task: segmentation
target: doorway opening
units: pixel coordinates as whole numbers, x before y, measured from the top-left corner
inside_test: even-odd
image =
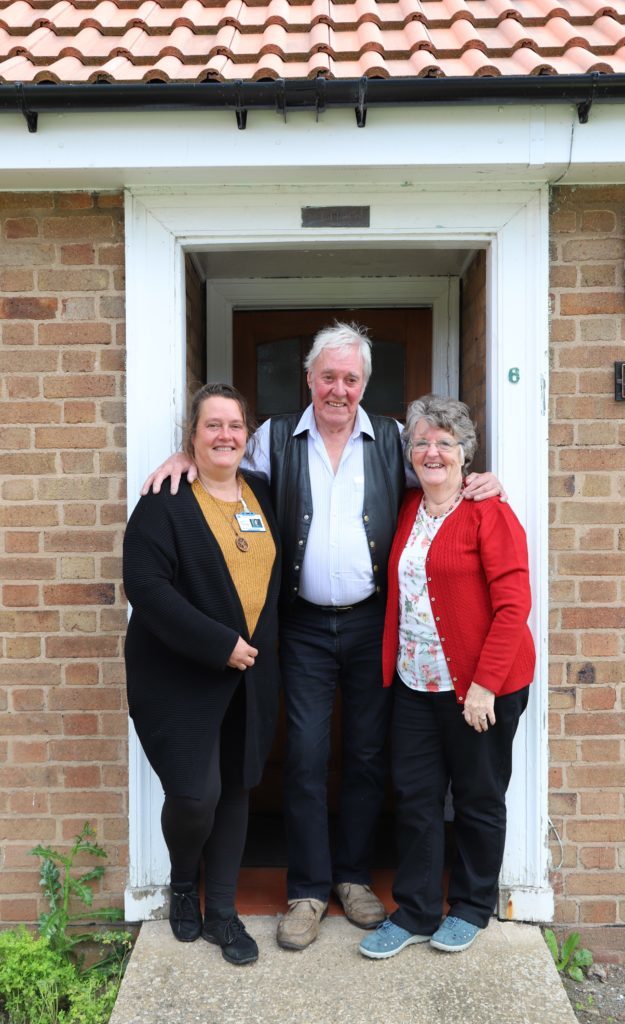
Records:
[[[446,259],[460,287],[454,293],[457,306],[450,321],[458,325],[450,346],[454,358],[445,360],[459,369],[441,380],[440,342],[433,328],[433,303],[384,301],[379,277],[367,280],[368,302],[318,303],[311,305],[305,293],[296,305],[279,308],[284,279],[276,290],[273,304],[254,302],[254,278],[250,276],[248,290],[238,278],[239,299],[228,309],[229,360],[222,364],[222,378],[234,383],[245,395],[258,423],[279,412],[295,412],[306,407],[308,396],[302,363],[317,331],[337,320],[365,325],[372,339],[374,371],[362,404],[369,411],[403,420],[408,402],[432,389],[458,395],[471,406],[483,436],[486,422],[486,260],[484,250],[454,252]],[[283,768],[286,730],[282,707],[279,724],[262,782],[251,795],[250,824],[243,868],[284,868],[287,860],[282,815]],[[213,336],[206,325],[211,322],[211,277],[215,256],[208,260],[203,253],[186,254],[187,377],[191,391],[211,377],[215,350],[223,351],[225,339]],[[374,869],[392,869],[395,859],[392,795],[389,783],[387,799],[376,836]],[[331,824],[337,812],[341,765],[340,697],[338,693],[332,728],[332,752],[328,770],[328,804]],[[303,254],[290,254],[291,281],[299,280],[306,267]],[[424,265],[440,260],[439,253],[428,253]],[[255,269],[248,252],[244,261],[249,272]],[[281,253],[273,269],[284,271]],[[268,255],[263,253],[263,275],[267,274]],[[352,266],[348,253],[341,266]],[[337,270],[337,253],[329,260]],[[433,378],[433,366],[438,365],[438,379]]]

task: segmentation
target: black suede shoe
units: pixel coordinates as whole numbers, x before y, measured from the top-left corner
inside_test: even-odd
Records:
[[[225,960],[234,965],[242,965],[255,962],[258,958],[259,953],[257,944],[246,930],[239,916],[235,914],[226,919],[219,918],[205,919],[201,934],[206,941],[220,946]]]
[[[202,918],[197,890],[192,886],[181,885],[179,891],[172,888],[171,893],[169,919],[172,932],[177,940],[183,942],[193,942],[200,936],[202,929]]]

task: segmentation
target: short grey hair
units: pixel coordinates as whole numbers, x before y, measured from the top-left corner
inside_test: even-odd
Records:
[[[344,354],[351,348],[357,346],[362,357],[363,369],[363,382],[365,387],[370,379],[372,370],[371,349],[371,341],[364,327],[355,323],[348,324],[343,322],[335,321],[334,325],[323,328],[316,334],[313,344],[304,361],[304,367],[306,371],[310,370],[316,360],[324,350],[329,349],[336,350]]]
[[[419,420],[424,419],[430,426],[450,432],[461,446],[464,454],[463,472],[467,471],[477,449],[477,433],[467,405],[461,401],[433,394],[428,394],[410,403],[407,409],[405,426],[402,432],[402,439],[406,461],[410,465],[410,447],[415,427]]]

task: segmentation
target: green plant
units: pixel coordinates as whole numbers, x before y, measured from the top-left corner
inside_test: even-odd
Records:
[[[68,995],[76,985],[76,968],[50,947],[46,939],[33,937],[24,927],[0,933],[0,1005],[7,1015],[10,1024],[55,1024],[63,1003],[68,1003]]]
[[[566,973],[575,981],[583,981],[583,971],[593,964],[593,958],[591,951],[585,948],[580,948],[580,935],[576,932],[571,933],[565,938],[560,947],[553,931],[547,928],[544,932],[544,938],[554,960],[555,966],[559,973]]]
[[[29,852],[41,859],[40,882],[50,908],[39,916],[39,934],[48,940],[51,948],[66,958],[72,958],[81,968],[85,957],[76,948],[89,942],[108,947],[101,959],[86,969],[91,970],[97,969],[105,973],[119,974],[127,958],[131,944],[128,934],[122,931],[105,933],[77,931],[72,930],[87,920],[98,922],[112,922],[122,918],[122,912],[115,908],[93,908],[93,893],[90,883],[99,880],[104,873],[105,867],[100,863],[78,876],[72,874],[77,856],[84,854],[104,860],[108,855],[96,842],[96,832],[89,823],[85,823],[68,853],[64,854],[50,847],[38,846]],[[70,909],[72,899],[79,900],[89,910],[72,913]]]
[[[48,910],[39,916],[39,937],[31,935],[24,927],[0,932],[0,1020],[5,1024],[106,1024],[110,1016],[132,945],[132,937],[123,930],[83,931],[86,920],[98,923],[118,920],[122,913],[114,908],[93,909],[93,894],[90,883],[102,877],[104,865],[76,874],[76,858],[85,854],[103,860],[108,855],[97,845],[95,831],[85,823],[68,854],[63,854],[49,847],[38,846],[30,852],[41,859],[41,884],[48,902]],[[99,952],[93,962],[85,965],[87,944]],[[72,903],[78,900],[89,909],[78,912],[72,911]]]

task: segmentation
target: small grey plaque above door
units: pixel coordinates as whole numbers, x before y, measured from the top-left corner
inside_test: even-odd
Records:
[[[327,227],[334,228],[357,227],[370,227],[370,206],[329,206],[327,207],[305,207],[301,208],[302,218],[302,227]]]

